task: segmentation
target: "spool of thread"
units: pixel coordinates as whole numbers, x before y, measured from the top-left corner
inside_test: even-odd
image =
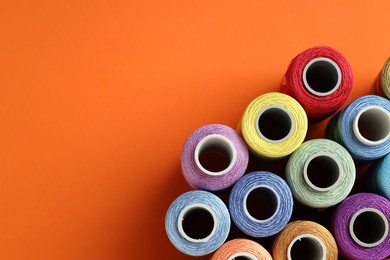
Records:
[[[218,191],[223,190],[231,186],[244,174],[248,164],[249,157],[247,145],[238,133],[233,129],[225,125],[217,124],[210,124],[202,127],[194,131],[185,142],[181,156],[181,163],[183,174],[189,185],[196,189],[201,189],[211,191]]]
[[[288,94],[297,99],[304,108],[308,116],[312,118],[319,118],[327,116],[335,112],[343,106],[347,99],[352,89],[353,79],[353,75],[351,67],[345,56],[334,48],[323,46],[318,46],[306,50],[295,57],[291,62],[285,76],[285,79],[281,87],[281,92]]]
[[[368,193],[358,193],[347,198],[339,205],[335,211],[332,226],[333,233],[339,247],[339,253],[350,259],[383,259],[390,255],[390,236],[389,232],[390,212],[390,201],[379,195]]]
[[[195,256],[201,256],[211,253],[220,247],[225,241],[229,233],[231,224],[228,209],[220,198],[210,192],[198,190],[194,190],[185,193],[175,199],[168,209],[165,221],[165,226],[167,235],[173,245],[180,251],[188,255]]]
[[[264,247],[257,243],[251,240],[247,239],[238,238],[227,242],[220,247],[212,256],[211,260],[233,260],[237,259],[254,260],[272,260],[272,258],[268,251]]]
[[[343,145],[349,152],[356,162],[364,163],[378,159],[386,155],[390,152],[390,101],[382,97],[374,95],[367,95],[359,98],[353,101],[337,114],[332,119],[328,124],[326,134],[329,139],[332,139]]]
[[[291,216],[293,208],[293,200],[291,191],[286,182],[280,177],[272,173],[264,171],[257,171],[245,175],[234,185],[229,198],[229,208],[232,220],[241,231],[250,236],[255,237],[268,237],[277,233],[283,229],[288,222]]]
[[[378,95],[383,96],[389,99],[390,99],[390,56],[385,63],[382,69],[377,78],[375,83],[374,90],[375,94]]]
[[[253,100],[246,109],[241,119],[240,128],[241,134],[251,150],[259,157],[269,159],[276,159],[284,157],[290,154],[301,145],[306,135],[308,125],[306,113],[300,104],[294,99],[287,95],[281,93],[271,92],[262,95]]]
[[[390,153],[383,158],[375,164],[373,165],[368,174],[368,180],[367,182],[368,188],[371,192],[376,193],[380,195],[385,197],[390,200]]]
[[[290,223],[276,236],[272,249],[272,255],[274,260],[295,260],[302,259],[325,260],[338,260],[338,251],[336,242],[331,233],[326,228],[319,224],[311,221],[295,221]]]
[[[325,139],[313,139],[302,144],[290,157],[286,166],[286,179],[292,191],[294,198],[303,204],[310,207],[317,208],[326,208],[337,204],[347,197],[351,190],[354,184],[356,176],[355,165],[352,158],[346,149],[339,144],[331,140]]]

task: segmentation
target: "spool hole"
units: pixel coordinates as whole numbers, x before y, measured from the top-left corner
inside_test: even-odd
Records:
[[[390,126],[389,113],[387,110],[375,108],[371,108],[366,110],[362,112],[358,118],[358,125],[357,123],[358,130],[361,136],[370,142],[376,142],[387,139],[390,133]]]
[[[268,140],[273,141],[281,141],[288,137],[291,132],[293,124],[292,117],[287,110],[280,107],[270,107],[261,113],[258,119],[258,130],[261,136]]]
[[[383,213],[379,213],[379,211],[370,209],[372,210],[365,210],[356,213],[351,221],[350,231],[353,238],[358,244],[367,247],[372,247],[377,245],[381,243],[386,237],[388,233],[388,225],[387,220]]]
[[[292,245],[291,247],[291,251],[289,253],[289,259],[292,260],[308,259],[315,260],[319,260],[324,259],[324,253],[323,249],[316,239],[315,239],[311,237],[300,237],[302,238],[296,240]]]
[[[341,73],[339,68],[337,64],[331,60],[327,58],[318,58],[313,60],[307,64],[304,70],[303,77],[304,84],[307,89],[312,93],[319,96],[323,96],[328,95],[334,92],[339,87],[341,79]]]
[[[278,197],[274,191],[267,187],[257,187],[248,193],[246,200],[246,208],[248,213],[256,220],[260,221],[264,221],[270,218],[275,214],[278,209],[279,200]]]
[[[227,260],[257,260],[259,259],[255,256],[247,252],[238,252],[240,253],[236,253],[228,258]]]
[[[201,240],[207,238],[212,232],[214,228],[214,219],[211,213],[207,209],[200,207],[194,207],[196,208],[189,209],[183,216],[181,224],[184,232],[188,237],[194,240]]]
[[[335,185],[338,180],[340,175],[340,171],[338,163],[334,159],[330,157],[325,155],[320,155],[322,156],[317,156],[308,161],[306,171],[307,177],[307,181],[309,185],[318,190],[325,190],[330,189],[334,185]]]
[[[232,142],[227,138],[221,135],[210,135],[202,139],[198,144],[195,151],[195,159],[198,164],[202,170],[208,174],[213,175],[220,175],[226,173],[233,165],[235,161],[236,157],[236,153],[235,148]]]

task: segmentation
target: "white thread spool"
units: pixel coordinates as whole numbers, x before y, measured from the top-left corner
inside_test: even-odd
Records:
[[[241,252],[237,253],[231,256],[228,260],[235,260],[239,259],[244,260],[257,260],[259,259],[255,256],[249,253],[245,252]]]
[[[181,236],[187,240],[187,241],[195,243],[206,242],[212,237],[213,237],[216,231],[216,224],[217,219],[213,210],[208,206],[204,204],[196,203],[198,204],[193,204],[189,205],[182,210],[179,215],[177,225],[178,230]],[[205,237],[202,233],[202,237],[198,237],[199,234],[195,236],[194,234],[187,234],[193,232],[189,232],[186,226],[185,222],[187,218],[191,218],[201,222],[202,226],[206,224],[210,226],[208,222],[212,222],[212,227],[211,231],[206,230],[208,234]],[[194,231],[199,232],[199,229]],[[194,214],[196,216],[190,216]]]
[[[353,131],[356,138],[362,143],[366,145],[372,146],[381,144],[387,141],[390,136],[390,113],[385,109],[381,107],[377,106],[367,106],[367,107],[359,111],[355,117],[353,123]]]
[[[220,176],[230,171],[236,162],[237,158],[237,152],[233,142],[226,137],[222,135],[216,134],[212,134],[203,138],[197,145],[195,149],[194,155],[196,164],[199,169],[206,174],[213,176]],[[227,167],[219,171],[212,171],[204,167],[201,162],[200,158],[202,154],[207,151],[214,151],[212,150],[221,152],[228,157],[229,162]]]
[[[319,57],[309,61],[304,68],[302,76],[304,87],[311,93],[317,96],[326,96],[330,95],[336,91],[339,87],[342,79],[341,71],[338,65],[332,60],[328,58],[323,57]]]
[[[311,234],[302,234],[293,239],[289,245],[287,249],[287,256],[288,260],[295,260],[302,259],[302,256],[295,256],[295,251],[294,247],[301,247],[300,250],[305,250],[305,258],[309,259],[318,260],[325,260],[326,258],[326,247],[322,240],[316,236]]]
[[[304,165],[303,174],[305,182],[313,189],[317,191],[323,192],[328,191],[336,187],[342,178],[342,167],[339,161],[332,154],[324,152],[319,152],[309,157],[306,161]],[[322,176],[318,176],[318,174],[322,174]]]
[[[290,111],[283,107],[275,105],[271,105],[266,107],[258,113],[256,123],[257,121],[256,128],[257,132],[261,138],[271,143],[281,142],[289,138],[292,133],[294,129],[294,119]]]
[[[389,231],[389,224],[386,217],[382,212],[377,209],[373,208],[363,208],[358,211],[353,215],[349,224],[349,232],[354,242],[363,247],[368,247],[366,248],[374,247],[378,245],[384,241],[388,235]],[[368,227],[370,230],[369,234],[362,234],[358,233],[360,227]]]
[[[275,216],[279,210],[280,206],[280,198],[276,191],[271,187],[264,185],[255,186],[246,192],[243,201],[244,205],[243,206],[245,214],[252,220],[259,223],[267,222]],[[270,202],[269,207],[262,207],[262,211],[268,211],[267,217],[263,218],[258,217],[254,212],[256,212],[256,208],[252,209],[253,205],[251,205],[250,200],[250,196],[255,196],[254,201],[259,202],[262,200],[266,202]],[[261,206],[256,205],[258,209]]]

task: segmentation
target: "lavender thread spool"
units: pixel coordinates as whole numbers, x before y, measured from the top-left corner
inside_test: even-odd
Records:
[[[385,259],[390,253],[390,236],[389,232],[390,212],[390,201],[379,195],[368,193],[358,193],[347,198],[339,205],[334,213],[333,223],[332,226],[334,235],[339,247],[340,253],[350,259]]]
[[[229,198],[229,208],[232,220],[241,231],[250,236],[255,237],[268,237],[274,235],[282,230],[287,224],[292,214],[293,206],[293,200],[291,190],[285,181],[280,177],[270,172],[262,171],[256,171],[248,174],[244,176],[234,185]]]
[[[217,124],[210,124],[202,127],[194,131],[187,140],[184,145],[181,157],[181,163],[183,174],[186,180],[192,188],[213,191],[220,191],[230,187],[244,174],[248,164],[249,158],[248,149],[246,143],[238,134],[235,130],[225,125]]]

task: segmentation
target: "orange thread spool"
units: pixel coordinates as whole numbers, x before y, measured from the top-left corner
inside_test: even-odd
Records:
[[[227,242],[220,247],[212,256],[211,260],[231,260],[235,259],[239,257],[244,257],[249,260],[273,260],[270,254],[264,247],[257,243],[251,240],[247,239],[234,239]]]
[[[311,221],[295,221],[287,225],[283,231],[276,236],[272,249],[272,255],[274,260],[282,260],[289,259],[287,260],[306,259],[331,260],[338,260],[338,251],[336,242],[331,233],[326,228],[319,224]]]

